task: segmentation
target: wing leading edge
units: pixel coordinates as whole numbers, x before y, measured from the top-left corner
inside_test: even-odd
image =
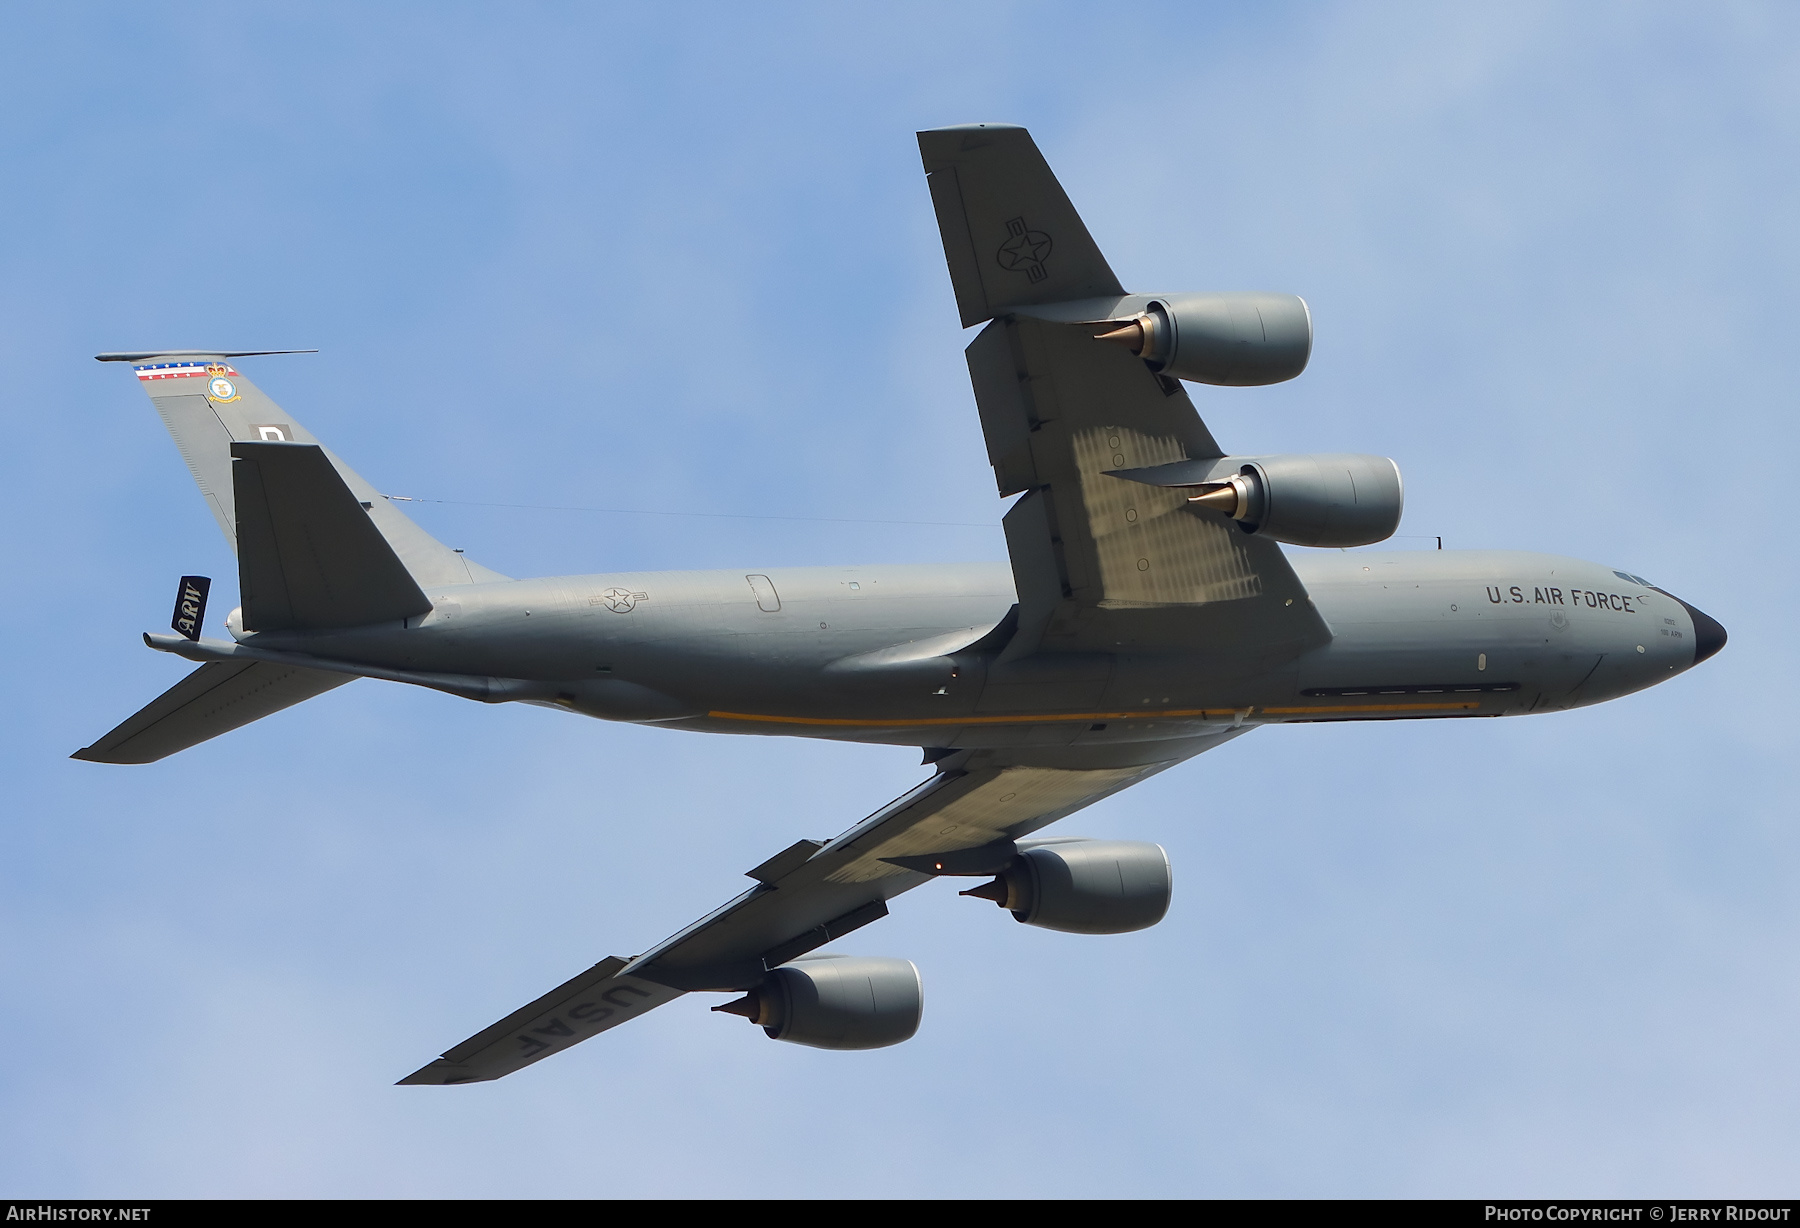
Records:
[[[759,984],[769,971],[888,914],[888,901],[940,874],[992,873],[1014,855],[1011,842],[1245,732],[1229,727],[1203,737],[1089,750],[1062,748],[1047,753],[966,751],[944,760],[935,776],[828,842],[801,841],[749,872],[758,884],[635,959],[609,958],[471,1038],[399,1082],[410,1085],[476,1082],[500,1078],[692,991],[742,992]]]

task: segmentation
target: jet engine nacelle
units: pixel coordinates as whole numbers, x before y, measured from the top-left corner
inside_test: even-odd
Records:
[[[1297,296],[1262,292],[1176,294],[1153,299],[1136,317],[1108,322],[1115,326],[1101,337],[1127,346],[1160,374],[1189,381],[1224,386],[1260,386],[1286,381],[1300,375],[1308,363],[1312,342],[1311,318],[1305,302]]]
[[[1202,484],[1189,501],[1218,510],[1240,522],[1247,531],[1297,545],[1320,547],[1352,547],[1383,541],[1397,530],[1403,511],[1403,487],[1397,464],[1386,457],[1354,454],[1309,454],[1227,459],[1240,465],[1238,472]]]
[[[743,998],[713,1010],[743,1015],[763,1028],[770,1038],[826,1049],[856,1050],[886,1047],[907,1040],[916,1033],[922,1016],[922,982],[911,961],[889,958],[806,955],[773,970],[767,979]]]
[[[1172,893],[1171,867],[1163,847],[1152,843],[1067,839],[1020,843],[1020,855],[991,883],[961,894],[991,899],[1011,912],[1018,922],[1065,932],[1095,934],[1123,933],[1148,928],[1165,917]]]

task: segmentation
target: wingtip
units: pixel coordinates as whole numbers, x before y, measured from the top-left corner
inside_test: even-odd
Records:
[[[468,1067],[452,1063],[441,1057],[396,1082],[395,1086],[453,1085],[491,1080],[493,1076],[470,1075]]]
[[[955,125],[919,130],[915,133],[925,171],[929,174],[955,164],[962,153],[991,145],[1004,134],[1018,133],[1027,141],[1031,140],[1028,130],[1020,125],[990,122]]]
[[[72,760],[95,763],[122,764],[137,762],[150,762],[154,760],[142,760],[122,759],[114,753],[103,750],[95,746],[87,746],[73,753],[68,757]]]

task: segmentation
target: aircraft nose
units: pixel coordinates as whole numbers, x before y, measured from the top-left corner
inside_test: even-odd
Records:
[[[1695,648],[1694,665],[1699,664],[1717,653],[1725,646],[1728,637],[1725,628],[1716,620],[1680,598],[1675,598],[1690,615],[1695,635]]]

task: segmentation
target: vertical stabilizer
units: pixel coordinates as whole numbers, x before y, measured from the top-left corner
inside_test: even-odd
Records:
[[[238,548],[231,449],[233,443],[278,442],[320,444],[307,429],[257,388],[230,360],[249,355],[225,352],[173,351],[101,354],[98,360],[128,362],[166,425],[209,507],[234,551]],[[357,500],[368,505],[370,519],[414,580],[421,586],[469,583],[507,578],[468,560],[423,531],[329,449],[324,453]]]

